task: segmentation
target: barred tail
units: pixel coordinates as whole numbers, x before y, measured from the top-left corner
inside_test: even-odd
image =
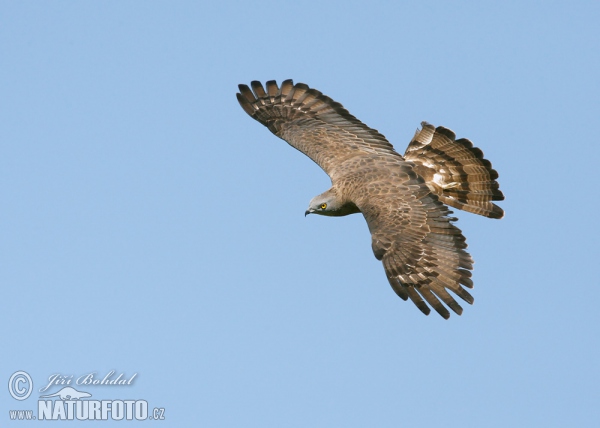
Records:
[[[433,193],[437,195],[440,201],[452,207],[488,217],[498,219],[504,217],[504,211],[492,202],[504,200],[504,194],[499,190],[498,173],[492,167],[490,162],[483,157],[483,152],[477,148],[467,139],[456,140],[454,132],[441,126],[437,128],[423,121],[422,128],[416,132],[404,155],[405,159],[415,163],[415,171],[425,179],[426,183]]]

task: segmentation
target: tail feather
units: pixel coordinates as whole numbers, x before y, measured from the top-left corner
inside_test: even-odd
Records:
[[[406,151],[404,157],[415,164],[415,171],[424,178],[431,191],[437,195],[441,202],[453,207],[491,218],[500,218],[504,217],[504,211],[492,202],[504,200],[504,195],[500,190],[497,182],[498,174],[489,161],[485,159],[482,151],[476,147],[467,139],[462,138],[457,140],[453,131],[443,127],[435,127],[423,121],[422,129],[417,131]]]

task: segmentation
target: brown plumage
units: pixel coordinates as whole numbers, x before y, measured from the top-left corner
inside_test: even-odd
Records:
[[[461,232],[452,222],[456,221],[445,204],[491,218],[501,218],[504,211],[490,201],[502,200],[503,196],[496,181],[498,175],[481,151],[465,139],[456,140],[454,132],[442,127],[435,128],[424,122],[409,145],[404,157],[397,153],[383,135],[360,122],[338,103],[307,85],[286,80],[279,88],[274,80],[267,82],[265,89],[260,82],[252,81],[251,86],[239,85],[238,101],[246,113],[317,163],[331,178],[332,188],[312,199],[306,212],[330,216],[340,216],[361,212],[365,218],[372,236],[372,248],[376,258],[382,261],[389,282],[395,292],[404,300],[411,299],[423,313],[429,314],[431,305],[444,319],[451,315],[442,302],[460,316],[462,309],[448,290],[472,305],[474,299],[463,287],[472,288],[471,273],[473,260],[466,250],[467,245]]]
[[[504,214],[503,210],[490,201],[503,201],[504,197],[496,181],[498,174],[491,166],[490,162],[483,157],[483,152],[477,148],[467,139],[455,140],[455,134],[450,130],[441,126],[436,128],[429,124],[422,122],[423,129],[417,131],[413,139],[407,148],[404,158],[415,163],[415,170],[426,182],[431,191],[435,193],[442,202],[453,207],[492,218],[502,218]]]

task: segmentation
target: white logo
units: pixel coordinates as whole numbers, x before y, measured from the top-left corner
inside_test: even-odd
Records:
[[[30,395],[33,389],[33,383],[31,378],[27,372],[21,371],[17,371],[10,377],[8,387],[10,393],[13,398],[20,401],[27,399]],[[27,384],[27,387],[21,387],[21,384]]]
[[[117,374],[113,369],[101,378],[93,371],[80,376],[59,374],[50,375],[44,387],[38,389],[39,393],[46,393],[37,399],[37,409],[30,409],[9,410],[10,420],[36,420],[40,421],[75,420],[165,420],[165,409],[161,407],[150,407],[147,401],[142,399],[126,399],[103,398],[107,389],[119,388],[131,386],[138,373],[127,377],[122,373]],[[22,401],[30,397],[33,390],[33,382],[30,375],[24,371],[16,371],[9,379],[8,388],[11,395],[15,400]],[[79,385],[86,389],[90,388],[94,390],[95,399],[90,399],[92,393],[79,390],[73,387]],[[52,393],[47,390],[56,385],[61,389]]]
[[[55,393],[42,396],[39,398],[46,398],[58,396],[64,401],[67,400],[77,400],[83,398],[91,397],[90,393],[79,391],[71,387],[66,387]]]

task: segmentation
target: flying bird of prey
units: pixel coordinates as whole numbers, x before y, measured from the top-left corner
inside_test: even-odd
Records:
[[[465,138],[456,140],[454,132],[444,127],[435,127],[425,122],[415,134],[402,157],[381,133],[370,128],[353,116],[339,103],[302,83],[293,84],[292,80],[285,80],[279,88],[275,81],[268,81],[265,89],[260,82],[251,81],[251,89],[246,85],[239,85],[238,101],[246,113],[318,164],[330,177],[332,184],[330,189],[312,199],[305,214],[316,214],[328,216],[342,216],[362,212],[372,236],[372,249],[376,258],[382,262],[389,284],[402,300],[410,299],[427,316],[430,311],[428,304],[447,320],[451,314],[442,302],[459,315],[463,310],[448,290],[472,305],[474,299],[463,287],[472,288],[471,272],[474,262],[466,250],[467,245],[461,230],[453,224],[456,219],[446,205],[491,218],[503,218],[504,211],[492,202],[505,199],[497,182],[498,175],[481,151]]]

